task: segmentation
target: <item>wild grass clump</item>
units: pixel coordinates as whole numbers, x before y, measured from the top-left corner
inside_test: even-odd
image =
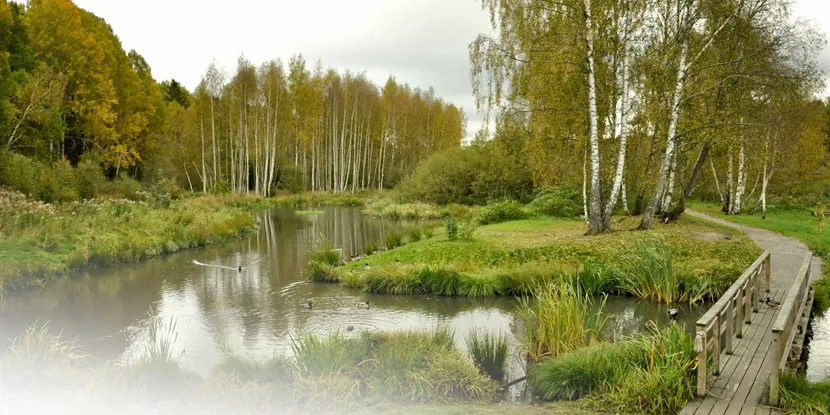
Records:
[[[335,332],[325,337],[320,337],[312,335],[306,335],[296,340],[292,340],[292,346],[299,370],[304,374],[316,376],[329,375],[354,372],[358,369],[358,365],[366,359],[370,348],[370,344],[366,336],[355,338],[347,338]]]
[[[362,273],[361,282],[364,290],[371,293],[378,293],[404,295],[420,294],[426,292],[421,282],[419,268],[408,265],[402,266],[396,266],[374,267]]]
[[[508,344],[506,335],[501,332],[497,334],[484,331],[475,330],[471,330],[467,337],[466,342],[470,356],[477,367],[483,372],[495,380],[500,381],[504,378],[508,353]]]
[[[629,412],[633,407],[644,413],[678,413],[692,396],[695,383],[693,370],[695,359],[692,339],[683,328],[675,324],[662,330],[654,330],[649,334],[624,339],[618,343],[602,342],[568,352],[553,358],[546,358],[531,369],[531,384],[544,399],[577,399],[586,397],[601,409],[617,412]]]
[[[38,321],[26,327],[21,334],[11,339],[11,343],[0,359],[0,368],[12,368],[27,371],[37,371],[50,368],[65,368],[73,366],[81,362],[87,356],[82,353],[74,340],[66,340],[62,337],[62,333],[52,334],[49,330],[49,322],[41,323]]]
[[[814,293],[814,297],[813,310],[817,316],[823,316],[826,311],[830,308],[830,277],[827,276],[813,283]],[[824,264],[824,267],[830,269],[830,264]]]
[[[386,249],[393,249],[403,245],[403,238],[399,233],[395,232],[390,232],[385,235]]]
[[[619,293],[619,278],[616,271],[612,268],[590,261],[582,261],[574,272],[568,274],[568,279],[573,286],[583,293],[593,296],[597,296],[603,294],[615,294]]]
[[[326,262],[322,262],[315,260],[311,260],[309,263],[309,280],[316,282],[333,283],[341,282],[343,278],[343,273],[336,267]]]
[[[670,304],[682,301],[685,297],[681,292],[679,283],[672,265],[671,246],[660,240],[652,241],[638,241],[632,251],[624,253],[620,259],[619,287],[622,292],[635,297]]]
[[[830,415],[830,380],[826,380],[818,383],[810,383],[807,379],[802,376],[796,375],[785,375],[780,378],[780,407],[785,414],[802,415],[812,414],[821,415]]]
[[[460,291],[461,279],[460,274],[456,271],[454,267],[448,266],[428,266],[422,268],[419,273],[419,279],[421,284],[426,292],[442,296],[453,296],[458,295]]]
[[[477,227],[476,221],[471,219],[459,220],[452,217],[447,217],[444,221],[447,236],[450,241],[460,240],[464,240],[468,241],[473,239],[473,234]]]
[[[417,228],[416,229],[412,229],[407,235],[409,243],[412,243],[420,241],[422,237],[422,230]]]
[[[479,210],[476,216],[478,222],[482,225],[505,222],[507,221],[523,219],[527,218],[528,214],[524,211],[523,207],[518,201],[503,201],[488,204]]]
[[[484,298],[504,295],[508,288],[505,280],[499,273],[488,273],[478,274],[462,273],[459,278],[458,295],[466,297],[477,297]]]
[[[319,250],[312,254],[311,261],[313,261],[332,266],[338,266],[340,262],[340,255],[339,251],[333,248],[330,244],[325,244],[327,245],[322,246]]]
[[[152,312],[148,312],[147,328],[148,332],[147,342],[145,345],[144,353],[141,359],[143,364],[162,366],[176,363],[177,358],[174,354],[174,345],[177,340],[178,334],[176,328],[177,324],[175,320],[171,317],[166,325],[159,317],[153,315]]]
[[[364,208],[363,213],[379,218],[398,219],[437,219],[442,217],[442,213],[437,206],[420,202],[407,203],[394,200],[388,197],[376,197],[369,200]]]
[[[602,297],[600,307],[595,311],[594,298],[568,285],[549,284],[539,288],[529,297],[520,298],[520,311],[526,327],[526,337],[525,344],[529,357],[536,361],[548,356],[556,356],[574,349],[592,344],[601,338],[600,332],[607,319],[602,312],[605,299]]]
[[[212,371],[213,374],[227,375],[244,382],[270,383],[283,384],[291,382],[295,379],[295,368],[292,360],[287,357],[275,355],[268,359],[262,361],[249,357],[241,357],[233,355],[227,355]]]
[[[307,336],[294,343],[300,377],[315,385],[330,385],[320,379],[340,378],[338,385],[354,385],[345,393],[337,393],[339,400],[346,396],[350,402],[365,399],[373,401],[417,403],[475,401],[491,400],[494,395],[496,384],[478,372],[453,344],[453,332],[445,328],[431,331],[419,332],[412,331],[363,334],[356,338],[346,338],[336,333],[321,338]],[[320,390],[317,399],[331,396],[331,391]],[[336,387],[336,391],[344,391],[342,387]]]
[[[380,249],[379,244],[375,241],[366,244],[363,251],[366,256],[371,255],[378,252]]]
[[[423,230],[423,237],[426,239],[431,239],[435,234],[435,232],[433,228],[429,227]]]

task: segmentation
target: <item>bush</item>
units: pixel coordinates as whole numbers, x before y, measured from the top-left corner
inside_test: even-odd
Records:
[[[90,199],[95,198],[104,187],[106,183],[106,179],[99,164],[88,157],[83,157],[77,166],[75,172],[78,189],[79,197],[83,199]]]
[[[563,185],[551,190],[546,190],[540,193],[528,206],[530,210],[538,214],[543,215],[559,217],[574,217],[582,214],[581,192],[575,187],[570,185]]]
[[[483,225],[498,223],[514,220],[526,219],[527,215],[522,208],[520,203],[513,201],[505,201],[499,202],[491,203],[479,210],[477,217],[478,222]]]
[[[68,161],[64,159],[61,159],[53,164],[52,169],[55,182],[57,186],[53,193],[53,200],[56,202],[71,202],[79,199],[78,184],[75,171]]]
[[[101,193],[113,198],[117,198],[133,200],[137,200],[143,196],[139,192],[143,191],[143,186],[136,180],[126,175],[122,175],[115,179],[107,182],[102,186]]]
[[[41,164],[17,153],[2,153],[0,156],[0,183],[11,189],[29,196],[35,196],[38,186],[41,171],[46,167]]]
[[[472,240],[473,234],[477,227],[475,221],[471,220],[456,220],[455,218],[449,217],[444,220],[446,232],[449,240],[453,241],[458,240]]]
[[[278,173],[277,188],[293,193],[301,193],[305,188],[305,175],[302,169],[294,165],[288,165],[281,167]]]

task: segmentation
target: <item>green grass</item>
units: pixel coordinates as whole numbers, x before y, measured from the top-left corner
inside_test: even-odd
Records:
[[[167,207],[154,207],[145,203],[126,200],[96,200],[55,205],[49,205],[23,200],[16,194],[0,191],[0,254],[0,287],[7,289],[23,289],[42,286],[51,278],[60,274],[88,267],[107,266],[125,262],[133,262],[170,252],[232,240],[255,228],[254,218],[249,212],[229,205],[227,199],[215,196],[196,197],[173,202]]]
[[[710,232],[715,228],[703,222],[684,219],[669,225],[658,224],[652,232],[633,231],[637,224],[637,218],[625,218],[616,224],[619,231],[611,234],[591,237],[584,236],[584,222],[558,218],[537,218],[489,225],[478,228],[473,239],[449,241],[445,233],[371,256],[360,262],[348,264],[337,269],[362,275],[350,278],[351,286],[364,288],[371,292],[390,293],[384,287],[395,288],[394,293],[406,294],[425,293],[478,296],[529,294],[538,283],[568,278],[588,293],[596,294],[601,292],[628,295],[664,302],[694,302],[718,297],[762,252],[745,234],[735,234],[730,240],[706,241],[693,238],[695,233]],[[397,269],[396,259],[407,265],[404,270]],[[371,264],[371,273],[364,272],[364,263]],[[396,281],[385,283],[381,281],[385,276]],[[641,261],[641,255],[648,255],[647,261]]]
[[[770,230],[799,239],[806,244],[811,251],[826,258],[830,255],[830,229],[826,226],[822,233],[818,231],[818,219],[812,214],[812,209],[807,207],[801,208],[790,207],[786,208],[779,208],[773,205],[769,205],[766,219],[762,219],[761,214],[750,215],[746,213],[739,215],[724,215],[719,204],[703,202],[695,202],[689,205],[691,209],[722,219],[754,227]]]
[[[548,400],[585,398],[592,407],[617,413],[628,413],[634,408],[644,413],[678,413],[693,395],[695,382],[693,370],[695,355],[693,351],[693,340],[681,326],[674,325],[662,330],[625,339],[617,343],[601,342],[567,352],[554,358],[546,358],[531,369],[531,384],[541,397]]]
[[[780,382],[780,408],[785,414],[800,415],[814,414],[817,415],[830,415],[830,380],[826,380],[818,383],[811,383],[802,376],[794,375],[781,377]]]
[[[500,381],[504,378],[508,353],[508,347],[507,338],[504,333],[492,333],[473,330],[466,337],[466,342],[470,357],[479,369],[485,374],[495,380]]]
[[[600,333],[607,319],[602,313],[605,299],[601,297],[598,311],[594,306],[595,298],[583,293],[569,285],[548,284],[535,290],[530,298],[526,297],[521,298],[519,310],[525,325],[525,347],[529,358],[534,361],[547,357],[554,357],[575,349],[590,345],[601,338]]]

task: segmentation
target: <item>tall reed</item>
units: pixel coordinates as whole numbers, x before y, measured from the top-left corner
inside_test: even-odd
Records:
[[[74,365],[86,357],[80,350],[75,340],[66,340],[62,337],[62,333],[52,334],[49,330],[49,321],[42,323],[38,320],[24,329],[22,334],[13,338],[9,347],[3,355],[0,363],[0,367],[13,367],[27,371],[34,370],[34,371],[50,367],[66,367]]]
[[[638,242],[632,251],[625,254],[620,258],[621,268],[619,279],[620,288],[624,292],[635,297],[669,304],[681,301],[680,286],[676,278],[671,259],[671,246],[660,240]]]
[[[177,363],[174,357],[174,345],[177,340],[178,334],[176,329],[177,325],[175,319],[171,316],[167,325],[158,317],[153,315],[152,312],[148,311],[148,326],[147,324],[148,336],[142,362],[160,366]]]
[[[600,332],[608,318],[601,313],[605,302],[604,296],[598,308],[594,304],[594,299],[569,285],[548,284],[536,290],[530,298],[520,298],[520,311],[526,327],[526,336],[525,345],[530,358],[537,361],[546,356],[557,356],[565,352],[592,344],[601,338]]]
[[[502,332],[497,334],[484,331],[475,330],[471,330],[466,339],[467,347],[470,355],[477,367],[494,380],[501,380],[504,378],[508,353],[508,344],[506,335]]]

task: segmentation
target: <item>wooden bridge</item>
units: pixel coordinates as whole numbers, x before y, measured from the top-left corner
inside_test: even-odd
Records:
[[[792,370],[790,362],[797,361],[800,357],[813,297],[810,283],[812,254],[807,253],[800,270],[791,269],[792,284],[785,288],[770,287],[770,278],[772,267],[770,251],[765,251],[696,323],[695,351],[698,355],[698,372],[697,399],[689,402],[681,413],[690,415],[741,414],[780,414],[775,408],[779,399],[779,375]]]

